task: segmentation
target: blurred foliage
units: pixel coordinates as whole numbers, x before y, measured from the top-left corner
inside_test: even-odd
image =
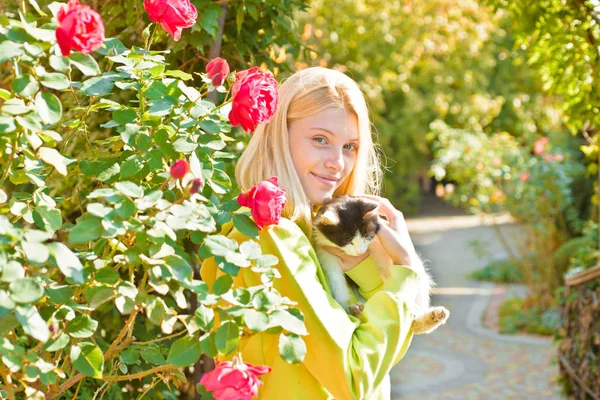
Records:
[[[580,266],[582,263],[588,267],[595,266],[595,260],[593,264],[583,261],[582,256],[587,259],[592,258],[596,260],[598,255],[594,253],[597,248],[597,232],[592,231],[595,225],[593,223],[583,229],[583,236],[576,237],[567,241],[557,249],[553,255],[553,261],[558,271],[566,272],[570,268],[572,263]]]
[[[576,273],[580,271],[594,267],[598,264],[598,224],[595,222],[589,221],[583,230],[583,234],[580,245],[579,245],[570,258],[569,268],[571,273]]]
[[[511,298],[503,302],[499,310],[499,327],[501,333],[513,333],[524,332],[549,336],[553,335],[559,326],[560,316],[557,308],[553,307],[546,309],[531,305],[522,299],[518,298]]]
[[[525,282],[530,288],[531,297],[541,306],[550,306],[554,301],[551,294],[562,282],[562,276],[565,271],[564,264],[556,265],[552,256],[558,247],[568,239],[581,233],[584,222],[590,217],[590,200],[592,192],[592,179],[586,176],[582,153],[577,149],[581,139],[555,132],[531,142],[526,137],[516,138],[505,133],[488,134],[451,128],[441,121],[436,121],[432,126],[432,131],[437,138],[433,144],[435,158],[431,167],[432,174],[439,180],[445,179],[453,182],[439,188],[438,194],[454,204],[476,213],[493,213],[503,210],[508,211],[525,232],[525,239],[509,246],[500,229],[496,229],[499,238],[509,253],[513,264],[519,268]]]
[[[297,57],[304,48],[296,31],[293,13],[301,13],[308,8],[308,0],[291,0],[287,1],[271,0],[220,1],[202,0],[191,0],[198,12],[198,18],[195,26],[184,32],[180,41],[174,42],[166,32],[159,30],[154,40],[155,45],[172,52],[165,58],[167,62],[186,72],[204,72],[204,68],[211,58],[209,54],[219,35],[219,16],[226,10],[220,56],[228,60],[232,70],[242,70],[254,65],[262,65],[277,74],[280,69],[289,70],[289,66],[285,63],[287,56]],[[143,6],[143,0],[88,0],[81,2],[90,6],[102,15],[107,37],[117,37],[127,47],[145,42],[141,35],[150,22]],[[0,4],[0,13],[16,12],[21,5],[21,0],[9,0]],[[40,7],[45,8],[53,0],[36,0]]]
[[[481,281],[489,281],[499,283],[519,283],[523,282],[523,278],[518,268],[512,260],[508,259],[504,259],[500,260],[494,260],[484,267],[480,269],[473,271],[470,276],[473,279]]]
[[[303,27],[303,37],[314,50],[309,58],[295,64],[299,67],[317,64],[345,71],[360,83],[370,102],[381,145],[389,159],[385,193],[407,211],[413,210],[419,196],[418,179],[427,179],[427,167],[431,154],[426,138],[430,123],[438,119],[455,128],[488,133],[507,131],[518,137],[529,137],[560,129],[561,117],[556,99],[543,95],[541,83],[534,70],[525,64],[523,50],[516,46],[511,27],[513,22],[510,14],[479,5],[477,1],[439,0],[427,2],[382,2],[315,0],[308,14],[299,24]]]

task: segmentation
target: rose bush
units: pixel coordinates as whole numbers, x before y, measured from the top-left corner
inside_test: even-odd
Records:
[[[240,210],[235,189],[227,172],[235,159],[237,146],[228,117],[230,101],[216,105],[205,97],[213,88],[206,73],[195,77],[167,66],[164,50],[151,50],[151,37],[146,48],[127,48],[116,38],[107,38],[96,52],[88,54],[76,50],[64,57],[55,38],[59,14],[66,5],[57,3],[36,15],[23,9],[24,18],[8,12],[0,23],[0,65],[10,73],[0,91],[0,392],[5,398],[90,398],[108,393],[115,398],[162,398],[195,388],[187,367],[195,364],[203,353],[211,357],[234,354],[242,337],[266,330],[282,337],[299,334],[280,327],[279,314],[302,322],[302,313],[273,289],[277,258],[263,253],[254,239],[259,231],[249,213]],[[199,278],[198,268],[203,259],[214,256],[224,273],[211,290]],[[232,289],[232,278],[241,268],[254,268],[263,275],[261,287]],[[217,232],[229,222],[250,239],[240,245]],[[284,355],[287,361],[300,362],[304,354],[287,346]],[[269,303],[256,310],[253,300],[269,292]],[[250,313],[265,322],[247,327],[245,317]]]

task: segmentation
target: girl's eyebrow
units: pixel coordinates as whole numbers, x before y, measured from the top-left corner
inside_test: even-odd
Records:
[[[309,129],[311,130],[315,130],[322,131],[327,133],[331,136],[336,137],[336,135],[331,131],[325,128],[319,127],[313,127]],[[351,142],[359,142],[360,139],[357,136],[356,138],[350,139],[348,140]]]

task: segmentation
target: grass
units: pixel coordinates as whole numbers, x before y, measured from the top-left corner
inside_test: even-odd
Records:
[[[494,260],[484,267],[475,271],[470,274],[470,278],[481,281],[489,281],[497,283],[519,283],[523,282],[522,275],[515,265],[509,259],[504,259],[500,260]]]

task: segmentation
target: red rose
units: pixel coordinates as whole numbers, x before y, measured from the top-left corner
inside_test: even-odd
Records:
[[[88,6],[80,5],[79,0],[69,0],[69,2],[58,11],[57,17],[59,24],[55,32],[57,41],[63,55],[68,56],[72,50],[78,51],[87,54],[100,48],[103,42],[105,33],[103,23],[100,15]]]
[[[195,6],[191,4],[189,0],[144,0],[144,7],[152,21],[160,23],[164,30],[172,36],[173,40],[178,41],[181,37],[181,33],[184,28],[192,27],[196,22],[198,15]]]
[[[206,71],[208,76],[212,81],[213,86],[217,87],[221,85],[226,79],[230,72],[230,68],[226,60],[218,57],[209,62],[209,63],[206,67]]]
[[[201,178],[197,178],[192,181],[192,183],[189,191],[191,195],[192,194],[198,193],[201,189],[203,185],[203,182]]]
[[[200,382],[207,390],[212,391],[213,397],[217,400],[249,400],[258,395],[258,388],[263,384],[258,377],[271,371],[271,368],[267,366],[255,366],[244,362],[236,356],[232,361],[218,362],[215,369],[203,375]]]
[[[253,131],[258,124],[269,122],[273,115],[276,109],[278,100],[278,90],[277,83],[273,76],[269,73],[262,73],[258,71],[258,66],[253,68],[236,73],[236,80],[232,88],[232,108],[229,114],[229,120],[233,126],[237,126],[241,125],[244,130],[249,133]]]
[[[182,178],[190,171],[190,167],[188,161],[184,159],[180,159],[173,164],[170,169],[170,174],[173,178],[177,179],[181,179]]]
[[[265,226],[278,223],[286,202],[285,190],[278,186],[278,178],[274,176],[262,182],[243,193],[238,196],[238,203],[242,206],[250,207],[255,224],[261,229]]]

